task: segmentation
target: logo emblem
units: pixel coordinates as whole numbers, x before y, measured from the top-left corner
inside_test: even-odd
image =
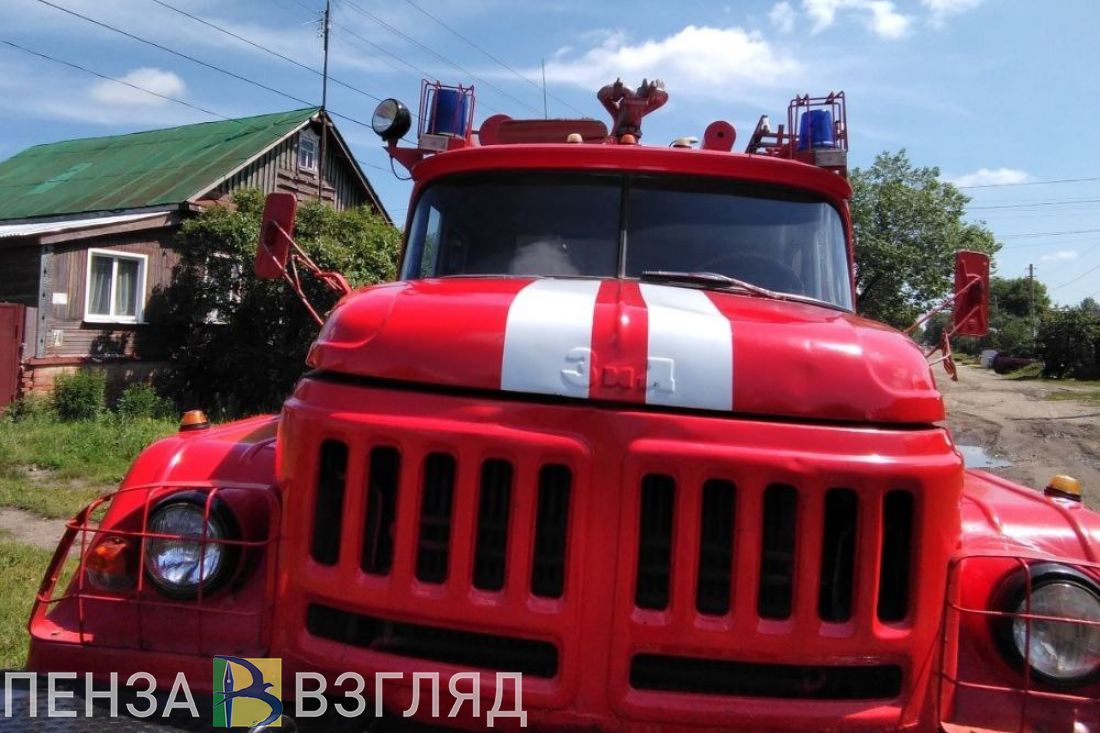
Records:
[[[281,696],[281,658],[243,658],[231,656],[214,656],[213,661],[213,726],[222,728],[241,727],[250,727],[258,725],[281,726],[283,707]]]

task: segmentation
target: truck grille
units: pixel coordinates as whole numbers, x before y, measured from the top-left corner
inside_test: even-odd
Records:
[[[328,439],[321,446],[311,549],[311,555],[316,562],[325,565],[334,565],[338,562],[341,543],[341,520],[343,509],[348,459],[348,448],[343,442]]]
[[[415,558],[415,577],[423,583],[442,584],[448,579],[452,548],[455,493],[458,466],[454,455],[434,451],[423,459]],[[514,465],[503,459],[487,459],[481,465],[472,575],[468,583],[479,590],[500,591],[505,587],[512,516]],[[537,507],[534,522],[534,547],[531,559],[530,593],[545,598],[560,598],[564,591],[572,472],[567,466],[549,463],[539,468],[537,486]],[[403,462],[400,450],[389,446],[375,446],[370,450],[365,473],[366,510],[362,526],[361,570],[372,576],[390,575],[395,557],[395,527]],[[340,559],[341,525],[347,490],[349,447],[339,440],[326,440],[320,445],[310,556],[321,565],[336,565]]]
[[[556,675],[558,664],[558,650],[550,643],[397,621],[348,612],[324,605],[312,604],[307,611],[307,628],[314,636],[354,646],[369,648],[374,651],[489,670],[519,672],[536,677],[548,678]]]
[[[802,494],[793,485],[775,484],[765,487],[760,516],[760,540],[756,611],[760,619],[783,620],[791,617],[796,578],[796,561],[800,553],[805,557],[818,556],[819,570],[816,585],[818,617],[825,622],[842,622],[850,619],[857,573],[856,549],[859,509],[858,492],[843,487],[826,490],[822,515],[799,517]],[[673,542],[676,531],[699,534],[695,606],[700,614],[723,616],[730,611],[733,588],[743,589],[733,562],[736,492],[733,482],[711,478],[703,483],[698,527],[676,525],[677,484],[670,475],[646,474],[641,480],[635,591],[635,607],[650,610],[664,610],[670,606],[670,585],[674,563]],[[878,567],[878,617],[883,622],[897,622],[908,615],[914,502],[911,492],[890,490],[883,501],[881,552],[877,562],[865,563],[866,567]],[[812,522],[821,524],[819,548],[801,547],[800,530]]]
[[[701,517],[699,566],[697,582],[696,607],[699,613],[718,616],[724,615],[729,612],[732,576],[734,511],[734,485],[727,481],[713,479],[707,481],[703,488],[702,513]]]
[[[911,560],[913,505],[913,494],[901,491],[890,491],[885,497],[882,520],[883,534],[878,603],[878,618],[885,622],[899,621],[907,615],[909,602],[909,579]]]
[[[539,473],[538,500],[535,529],[534,558],[532,573],[531,590],[534,595],[546,598],[560,598],[564,591],[566,548],[572,474],[568,467],[550,464],[542,467]]]
[[[446,580],[450,548],[451,524],[455,475],[455,459],[448,454],[432,453],[425,459],[421,504],[419,537],[417,548],[416,577],[423,582],[440,584]]]
[[[800,517],[801,492],[789,484],[770,484],[764,490],[759,519],[760,541],[755,608],[761,619],[783,620],[791,617],[797,554],[801,552],[818,556],[817,607],[821,621],[840,622],[851,619],[854,587],[857,579],[856,543],[860,500],[857,492],[846,488],[828,488],[821,517]],[[651,473],[641,479],[634,603],[639,609],[660,610],[670,607],[675,531],[694,532],[699,536],[694,605],[700,614],[719,616],[729,613],[733,592],[744,592],[735,564],[734,547],[738,492],[731,481],[711,477],[702,484],[699,523],[694,527],[677,526],[677,482],[671,475]],[[473,568],[470,584],[479,590],[500,591],[505,586],[514,476],[513,464],[503,459],[487,459],[481,464]],[[564,593],[571,472],[567,466],[548,464],[539,468],[530,589],[535,596],[558,599]],[[454,497],[457,466],[454,455],[434,451],[423,459],[415,576],[424,583],[440,584],[447,581],[451,548]],[[361,566],[365,573],[384,576],[391,570],[394,553],[394,530],[402,463],[401,453],[393,447],[375,446],[369,453]],[[882,538],[878,569],[877,616],[883,622],[898,622],[908,614],[914,498],[908,491],[888,491],[882,503]],[[325,440],[320,447],[311,554],[319,564],[337,564],[341,546],[341,524],[348,471],[349,447],[338,440]],[[800,521],[821,523],[820,549],[799,548]]]
[[[400,454],[394,447],[379,446],[371,449],[367,483],[368,504],[363,533],[364,538],[361,562],[362,571],[372,575],[385,575],[389,573],[393,560],[393,524],[396,517],[397,497],[401,463]]]
[[[474,563],[473,586],[481,590],[498,591],[504,587],[506,568],[506,555],[513,473],[513,465],[505,460],[486,460],[482,465]]]
[[[662,609],[668,606],[672,556],[672,535],[674,519],[675,484],[672,478],[666,475],[648,475],[642,480],[642,496],[635,603],[639,608]]]
[[[790,699],[846,700],[863,699],[888,699],[896,697],[901,692],[902,670],[895,665],[834,666],[765,664],[714,660],[649,654],[633,656],[630,669],[631,685],[637,689],[664,691]]]
[[[397,664],[392,655],[477,669],[519,671],[542,678],[531,690],[532,705],[566,709],[581,695],[607,696],[640,720],[664,720],[674,708],[694,721],[715,721],[734,708],[766,716],[769,699],[813,715],[813,701],[834,700],[846,716],[876,710],[877,720],[904,720],[909,691],[924,694],[916,654],[932,654],[938,622],[924,600],[942,588],[958,496],[958,465],[941,430],[875,431],[839,426],[751,424],[733,419],[592,411],[579,420],[575,408],[541,405],[509,413],[495,403],[473,405],[462,397],[370,390],[371,411],[344,417],[336,409],[351,400],[350,391],[322,410],[309,407],[288,434],[319,437],[294,444],[296,475],[310,475],[312,485],[288,499],[288,529],[306,534],[309,553],[287,571],[305,633],[299,653],[322,666],[334,654],[333,643],[346,645],[347,663],[366,670]],[[946,517],[943,522],[922,522],[924,516]]]

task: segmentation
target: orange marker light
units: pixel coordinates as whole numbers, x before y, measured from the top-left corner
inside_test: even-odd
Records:
[[[185,431],[205,429],[210,427],[208,418],[205,412],[201,410],[191,410],[184,413],[181,418],[179,426],[179,431]]]
[[[1051,479],[1049,485],[1044,489],[1044,494],[1049,497],[1068,499],[1075,501],[1080,502],[1082,498],[1080,483],[1073,477],[1066,475],[1056,475]]]

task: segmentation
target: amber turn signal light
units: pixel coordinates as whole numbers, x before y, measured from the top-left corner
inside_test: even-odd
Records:
[[[1055,475],[1043,492],[1046,496],[1056,498],[1069,499],[1075,501],[1080,502],[1082,497],[1081,492],[1080,482],[1071,476],[1065,475]]]
[[[134,565],[129,541],[119,537],[108,537],[94,546],[85,559],[85,568],[89,582],[102,591],[119,592],[129,589],[134,584],[135,574],[130,570]]]
[[[207,416],[205,412],[201,410],[191,410],[184,413],[181,417],[178,430],[183,431],[197,430],[209,428],[210,424]]]

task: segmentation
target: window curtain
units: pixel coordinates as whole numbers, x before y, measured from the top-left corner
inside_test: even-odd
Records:
[[[114,316],[136,316],[139,264],[136,260],[119,259],[115,292]]]
[[[92,256],[91,289],[89,303],[89,310],[91,314],[107,316],[111,314],[110,307],[110,293],[113,263],[113,259],[108,257]]]

